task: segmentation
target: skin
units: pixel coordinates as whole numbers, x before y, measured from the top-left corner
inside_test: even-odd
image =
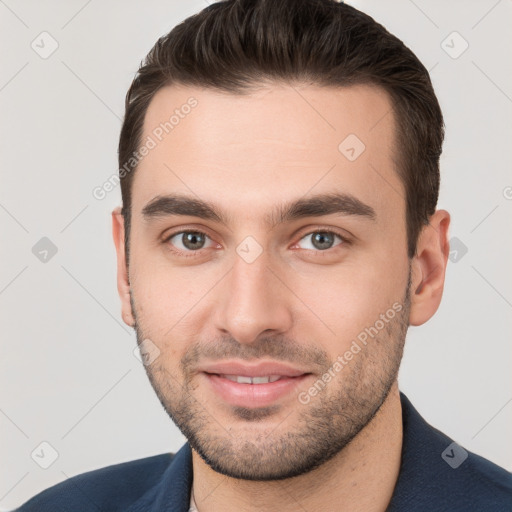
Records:
[[[391,498],[400,467],[402,425],[397,376],[407,325],[423,325],[436,311],[441,300],[449,247],[447,240],[450,217],[445,210],[437,210],[419,236],[416,256],[410,260],[407,255],[404,188],[395,169],[394,120],[388,95],[377,87],[324,88],[308,85],[268,84],[244,97],[199,88],[170,86],[158,91],[149,106],[144,125],[144,139],[193,95],[199,103],[140,163],[133,180],[129,267],[124,250],[124,223],[118,207],[111,216],[118,263],[118,285],[124,322],[136,329],[138,342],[149,338],[161,353],[145,368],[162,405],[188,437],[193,448],[193,493],[199,511],[263,510],[276,511],[317,510],[384,511]],[[222,401],[199,371],[203,362],[226,359],[287,360],[312,374],[271,408],[236,408]],[[333,191],[351,194],[376,211],[374,220],[360,215],[333,214],[302,218],[269,227],[265,219],[278,204]],[[146,220],[141,211],[154,197],[179,193],[214,203],[228,215],[227,225],[193,216],[162,216]],[[365,328],[371,326],[397,302],[403,309],[306,405],[298,400]],[[180,235],[167,239],[181,230],[206,232],[206,244],[192,258]],[[349,134],[355,134],[365,145],[364,153],[350,162],[337,148]],[[250,264],[235,250],[248,235],[255,239],[263,252]],[[333,237],[332,248],[320,250],[312,242],[312,234],[334,229],[350,242]],[[291,475],[298,466],[301,474]]]

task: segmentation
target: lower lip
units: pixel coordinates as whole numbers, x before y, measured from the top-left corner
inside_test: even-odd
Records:
[[[295,377],[285,377],[274,382],[262,384],[244,384],[235,382],[216,374],[203,373],[206,377],[213,389],[223,400],[231,405],[241,407],[253,408],[269,406],[273,404],[278,400],[292,393],[300,383],[301,383],[311,374],[306,374]]]

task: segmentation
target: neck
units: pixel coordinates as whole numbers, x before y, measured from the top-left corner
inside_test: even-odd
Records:
[[[271,512],[294,512],[298,509],[319,511],[384,512],[390,502],[400,469],[402,441],[402,414],[398,386],[395,382],[384,404],[369,424],[338,454],[320,467],[306,474],[283,480],[266,482],[234,479],[213,471],[193,449],[193,492],[198,512],[221,510],[227,512],[243,510],[248,512],[264,510]]]

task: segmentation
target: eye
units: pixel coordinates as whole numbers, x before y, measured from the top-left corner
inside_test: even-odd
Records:
[[[210,247],[214,242],[204,233],[199,231],[182,231],[172,234],[166,238],[165,242],[170,244],[178,252],[195,252]],[[209,241],[209,245],[207,245]]]
[[[184,230],[168,235],[163,242],[170,246],[170,250],[178,254],[188,253],[189,256],[195,253],[199,253],[202,249],[206,249],[215,246],[215,242],[204,232],[196,230]],[[317,252],[325,252],[340,245],[350,243],[347,239],[340,234],[331,230],[323,229],[311,232],[302,237],[296,245],[300,248]]]
[[[318,230],[310,233],[304,236],[299,242],[299,247],[301,242],[307,241],[306,246],[302,246],[301,249],[314,250],[325,251],[346,242],[346,240],[340,235],[332,231],[326,230]],[[336,239],[338,239],[339,243],[335,243]]]

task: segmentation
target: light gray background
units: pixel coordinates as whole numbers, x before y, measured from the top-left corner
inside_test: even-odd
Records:
[[[48,486],[87,470],[177,449],[185,440],[162,409],[134,352],[136,336],[122,323],[115,279],[115,254],[110,231],[110,211],[121,201],[118,187],[100,202],[91,193],[117,170],[116,151],[126,91],[139,64],[154,42],[181,20],[206,6],[205,1],[28,1],[0,0],[2,64],[0,73],[1,159],[0,221],[1,229],[0,306],[3,338],[0,374],[0,426],[1,430],[0,509],[12,509]],[[449,265],[445,293],[439,312],[427,325],[410,329],[399,382],[402,388],[427,420],[470,449],[512,470],[512,445],[507,434],[512,430],[512,385],[510,380],[512,296],[511,187],[512,102],[511,1],[354,0],[349,3],[369,13],[410,46],[429,69],[445,115],[447,134],[442,163],[442,186],[439,206],[452,212],[451,236],[459,239],[469,250]],[[45,30],[60,44],[51,56],[43,60],[30,45]],[[59,453],[49,469],[42,469],[30,455],[45,440]],[[44,264],[31,251],[40,238],[47,237],[59,248],[57,254]],[[457,31],[470,47],[456,59],[445,52],[459,53],[465,42],[451,32]]]

